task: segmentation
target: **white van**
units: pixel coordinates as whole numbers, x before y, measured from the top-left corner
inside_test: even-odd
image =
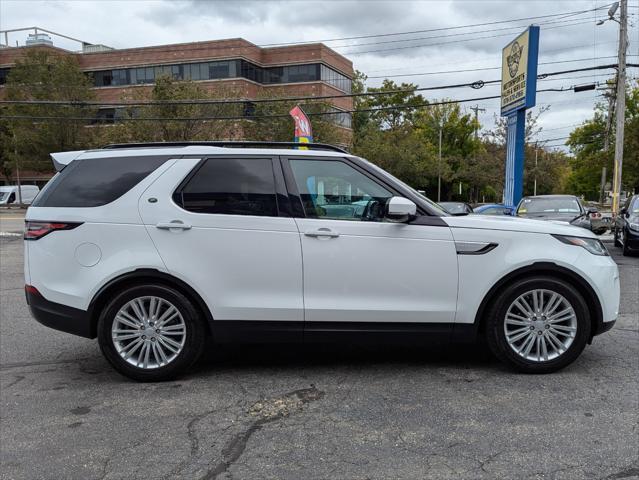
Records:
[[[15,204],[18,204],[20,198],[18,194],[18,186],[14,185],[10,185],[6,186],[0,186],[0,206]],[[20,187],[21,195],[21,200],[23,204],[31,204],[33,200],[39,192],[39,187],[34,185],[23,185]]]

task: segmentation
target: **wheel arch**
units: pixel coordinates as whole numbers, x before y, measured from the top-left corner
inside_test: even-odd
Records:
[[[100,313],[108,301],[114,293],[128,287],[135,286],[146,283],[159,284],[174,288],[191,300],[196,308],[206,318],[206,330],[210,336],[212,330],[211,325],[213,318],[210,310],[200,295],[188,284],[172,275],[153,269],[139,269],[125,273],[114,278],[109,281],[99,289],[92,299],[89,305],[88,311],[90,322],[90,332],[93,339],[97,336],[97,324]]]
[[[577,289],[584,299],[587,305],[590,314],[592,326],[590,342],[593,336],[600,332],[603,326],[603,312],[601,304],[597,295],[589,283],[579,274],[565,267],[549,262],[538,262],[531,265],[525,266],[511,272],[503,277],[497,282],[493,286],[484,297],[480,305],[476,314],[474,323],[477,334],[483,334],[485,330],[486,314],[490,306],[496,299],[502,287],[507,284],[525,278],[538,275],[546,275],[563,280],[570,284]]]

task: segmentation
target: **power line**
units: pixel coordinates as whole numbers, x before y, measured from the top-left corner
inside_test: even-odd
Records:
[[[477,81],[467,83],[403,89],[398,89],[387,91],[368,92],[332,95],[295,97],[286,97],[267,99],[193,99],[164,101],[150,100],[114,102],[103,102],[58,100],[0,100],[0,105],[57,105],[82,107],[87,106],[120,106],[124,107],[133,106],[160,105],[189,105],[267,103],[301,101],[313,101],[329,99],[390,95],[400,93],[408,93],[465,87],[482,88],[486,85],[501,83],[499,79],[485,81]],[[548,72],[538,75],[538,79],[545,79],[550,76],[576,72],[616,68],[617,64],[610,64],[553,72]],[[628,66],[635,66],[639,67],[639,64],[628,64]],[[540,91],[552,91],[555,89],[537,90]],[[347,112],[345,109],[333,113]]]
[[[385,49],[377,49],[362,51],[354,51],[342,52],[339,54],[351,56],[371,53],[387,52],[407,49],[446,45],[458,43],[462,43],[471,41],[496,38],[511,36],[513,33],[502,33],[504,34],[489,35],[445,42],[423,44],[389,48]],[[587,24],[591,24],[593,20],[588,20],[586,21],[568,23],[561,25],[551,26],[544,29],[544,31],[559,28],[563,28]]]
[[[502,98],[500,95],[492,95],[493,96],[477,97],[468,99],[448,100],[411,105],[395,105],[380,107],[374,107],[361,109],[343,110],[336,112],[307,112],[307,116],[316,116],[335,115],[341,113],[371,113],[383,111],[402,110],[423,108],[443,105],[473,102]],[[252,115],[234,116],[180,117],[167,118],[159,117],[123,117],[118,119],[118,121],[163,121],[167,122],[176,121],[199,121],[222,120],[248,120],[266,118],[289,118],[288,112],[281,114]],[[60,120],[103,121],[104,118],[84,117],[42,116],[18,115],[6,115],[2,118],[11,119],[54,120]]]
[[[549,53],[556,52],[560,52],[569,51],[573,52],[576,50],[588,48],[593,46],[590,44],[581,44],[577,45],[571,45],[571,46],[553,49],[544,49],[542,53],[545,55]],[[399,68],[386,69],[374,70],[368,70],[369,73],[388,72],[400,70],[406,70],[406,67],[401,67]],[[485,57],[479,60],[475,59],[472,63],[476,64],[476,63],[484,61],[488,61],[492,62],[495,58],[494,55],[490,57]],[[616,44],[618,40],[612,40],[614,41],[600,42],[596,45],[612,44],[612,43]],[[377,76],[375,77],[366,77],[369,78],[385,78],[385,76]],[[422,68],[423,66],[418,67],[414,66],[410,68]],[[429,68],[433,68],[433,65],[429,65]]]
[[[453,30],[458,29],[480,27],[522,21],[563,16],[568,16],[582,14],[604,9],[612,4],[608,4],[602,6],[584,10],[559,13],[513,19],[465,25],[449,27],[400,32],[380,34],[375,34],[356,36],[305,41],[264,44],[258,45],[261,47],[271,47],[295,45],[299,45],[313,43],[320,43],[336,41],[364,39],[370,38],[385,37],[414,34]]]
[[[375,76],[367,77],[370,79],[407,77],[410,76],[420,76],[444,74],[474,72],[492,70],[499,70],[503,67],[485,67],[481,68],[454,70],[431,72],[422,72],[407,74],[401,74],[381,76]],[[585,61],[598,60],[616,58],[616,56],[607,56],[603,57],[594,57],[569,60],[565,60],[549,62],[542,62],[537,65],[547,65],[565,63],[573,63]]]
[[[445,38],[456,37],[460,36],[509,30],[520,30],[529,26],[529,24],[519,25],[494,29],[480,30],[444,35],[438,35],[426,37],[421,37],[402,39],[372,42],[351,44],[347,45],[341,45],[331,46],[332,49],[340,48],[359,47],[371,45],[376,45],[407,42]],[[542,22],[536,25],[542,26],[547,25],[565,24],[570,23],[562,20],[550,20],[552,21]],[[587,23],[589,23],[593,20],[589,19]],[[512,33],[508,33],[510,36]]]
[[[358,113],[422,108],[436,106],[461,103],[473,102],[491,99],[500,98],[499,95],[490,96],[466,99],[454,100],[448,100],[436,102],[411,105],[396,105],[363,109],[342,110],[337,112],[305,112],[307,116],[314,116],[335,115],[341,113]],[[221,120],[248,120],[266,118],[290,118],[289,113],[283,114],[252,115],[236,116],[191,117],[174,117],[169,119],[160,117],[127,117],[119,118],[118,121],[163,121],[167,122],[176,121],[198,121]],[[103,121],[103,118],[87,117],[40,116],[20,115],[2,115],[4,119],[58,120],[89,121]]]

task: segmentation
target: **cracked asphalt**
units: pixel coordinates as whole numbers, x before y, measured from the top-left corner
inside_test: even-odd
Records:
[[[242,479],[283,478],[287,479],[434,478],[629,479],[639,477],[639,258],[623,258],[611,247],[621,271],[622,293],[621,315],[615,329],[595,339],[575,363],[559,373],[541,376],[513,374],[490,357],[482,347],[424,351],[420,349],[235,347],[209,353],[190,374],[175,382],[139,385],[117,374],[103,359],[95,342],[48,329],[31,320],[23,295],[22,242],[18,237],[0,237],[0,479]]]

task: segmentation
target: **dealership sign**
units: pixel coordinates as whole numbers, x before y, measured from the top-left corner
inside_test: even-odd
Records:
[[[531,26],[506,46],[502,52],[501,101],[501,115],[505,116],[514,111],[523,108],[529,108],[535,106],[539,34],[539,27]]]
[[[501,105],[501,115],[507,117],[506,163],[503,202],[509,206],[517,205],[523,194],[523,183],[525,140],[526,109],[534,106],[536,101],[536,89],[539,35],[539,27],[531,26],[506,46],[502,52]]]

